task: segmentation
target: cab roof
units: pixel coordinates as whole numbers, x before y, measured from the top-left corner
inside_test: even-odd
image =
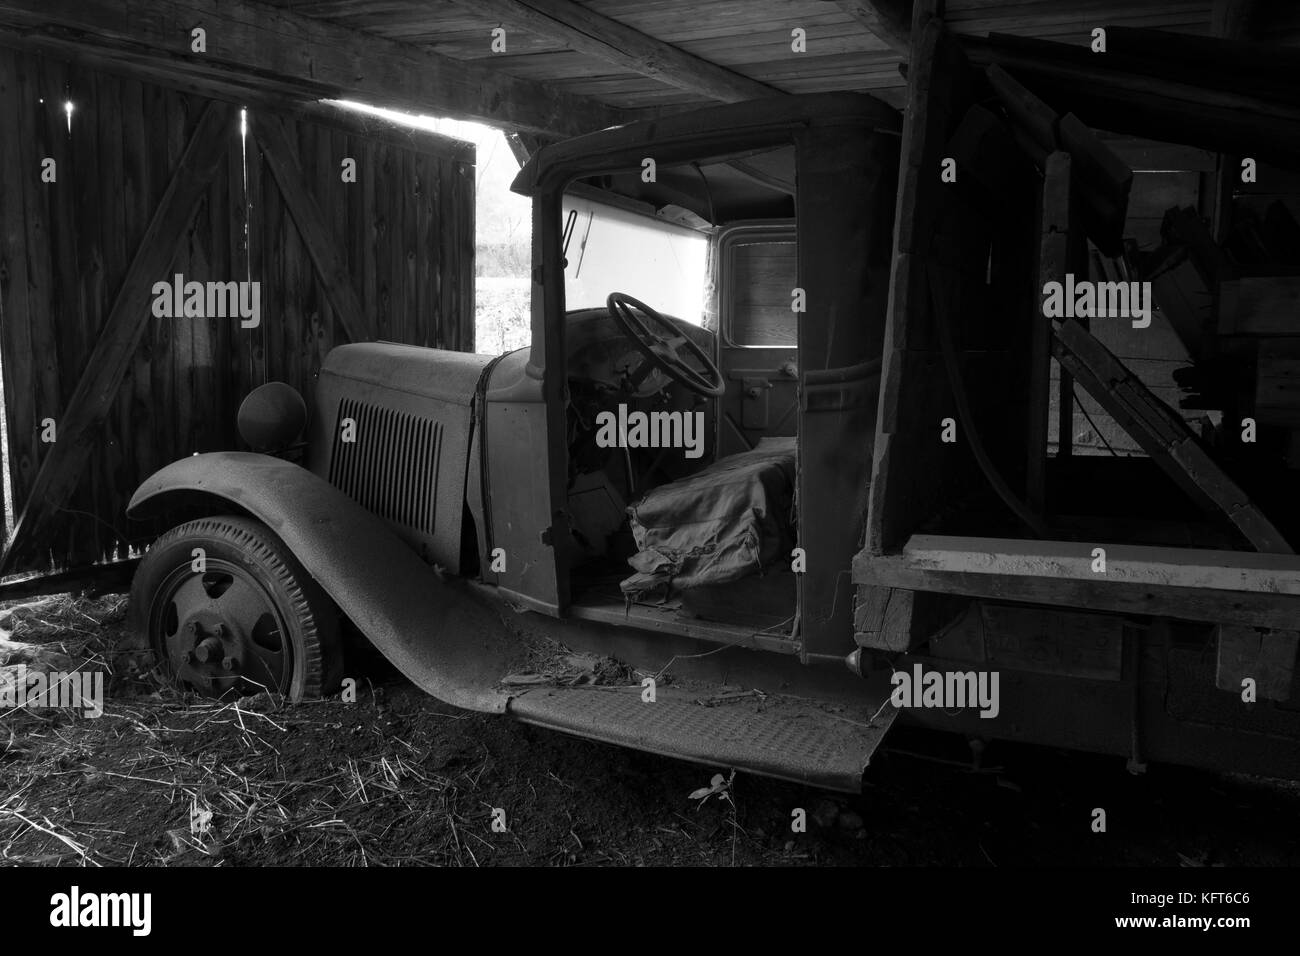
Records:
[[[642,157],[651,156],[661,165],[713,156],[744,149],[778,144],[799,128],[840,125],[864,125],[893,132],[901,129],[901,113],[870,95],[848,92],[788,95],[705,108],[606,129],[542,147],[525,164],[512,184],[512,191],[529,196],[564,183],[578,175],[640,165]]]

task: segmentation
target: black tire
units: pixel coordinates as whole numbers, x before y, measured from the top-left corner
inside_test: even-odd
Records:
[[[208,696],[226,697],[266,690],[285,695],[295,702],[332,693],[340,684],[343,668],[338,609],[269,527],[240,515],[197,519],[170,530],[156,540],[138,566],[129,598],[133,625],[173,679]],[[203,548],[204,573],[194,570],[195,548]]]

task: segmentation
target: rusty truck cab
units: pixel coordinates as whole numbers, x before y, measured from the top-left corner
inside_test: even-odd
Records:
[[[853,649],[847,568],[864,523],[888,283],[899,137],[898,113],[866,95],[832,94],[750,102],[597,133],[541,149],[519,174],[514,187],[533,199],[532,348],[504,357],[489,376],[484,409],[484,530],[480,545],[484,575],[522,604],[551,614],[610,621],[798,652],[804,661],[841,659]],[[629,575],[627,538],[601,522],[601,510],[615,517],[650,490],[718,469],[765,442],[789,440],[797,528],[777,562],[767,553],[762,571],[770,628],[740,622],[758,591],[738,601],[719,593],[693,611],[634,601],[615,584]],[[614,229],[602,223],[621,216],[637,218],[706,245],[708,265],[697,314],[672,317],[682,337],[700,345],[722,372],[721,395],[691,393],[665,377],[657,407],[701,412],[708,428],[702,455],[688,459],[680,449],[659,449],[644,464],[618,448],[605,453],[575,437],[602,400],[646,398],[647,389],[628,386],[629,362],[593,341],[619,337],[604,296],[631,290],[601,287],[598,243],[613,241]],[[648,305],[656,307],[649,250],[642,248],[646,276],[619,271]],[[518,558],[497,574],[490,571],[496,548]],[[515,480],[524,469],[535,479],[526,491]]]

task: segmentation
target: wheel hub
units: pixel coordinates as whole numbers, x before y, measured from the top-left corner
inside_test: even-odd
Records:
[[[222,693],[234,687],[244,670],[245,641],[223,621],[213,621],[209,613],[199,612],[186,619],[169,645],[170,657],[180,665],[176,668],[180,677],[208,691]]]
[[[162,650],[179,680],[212,697],[259,690],[282,691],[290,663],[283,639],[283,628],[269,596],[244,570],[236,566],[210,562],[206,573],[177,573],[165,589],[157,608]]]

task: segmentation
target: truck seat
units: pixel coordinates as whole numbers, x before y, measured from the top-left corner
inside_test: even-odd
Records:
[[[722,458],[695,474],[652,489],[628,508],[629,521],[638,551],[627,561],[637,572],[621,582],[621,589],[630,601],[664,586],[680,589],[722,584],[760,572],[780,556],[788,555],[794,539],[793,501],[796,460],[796,438],[763,438],[754,449]]]

